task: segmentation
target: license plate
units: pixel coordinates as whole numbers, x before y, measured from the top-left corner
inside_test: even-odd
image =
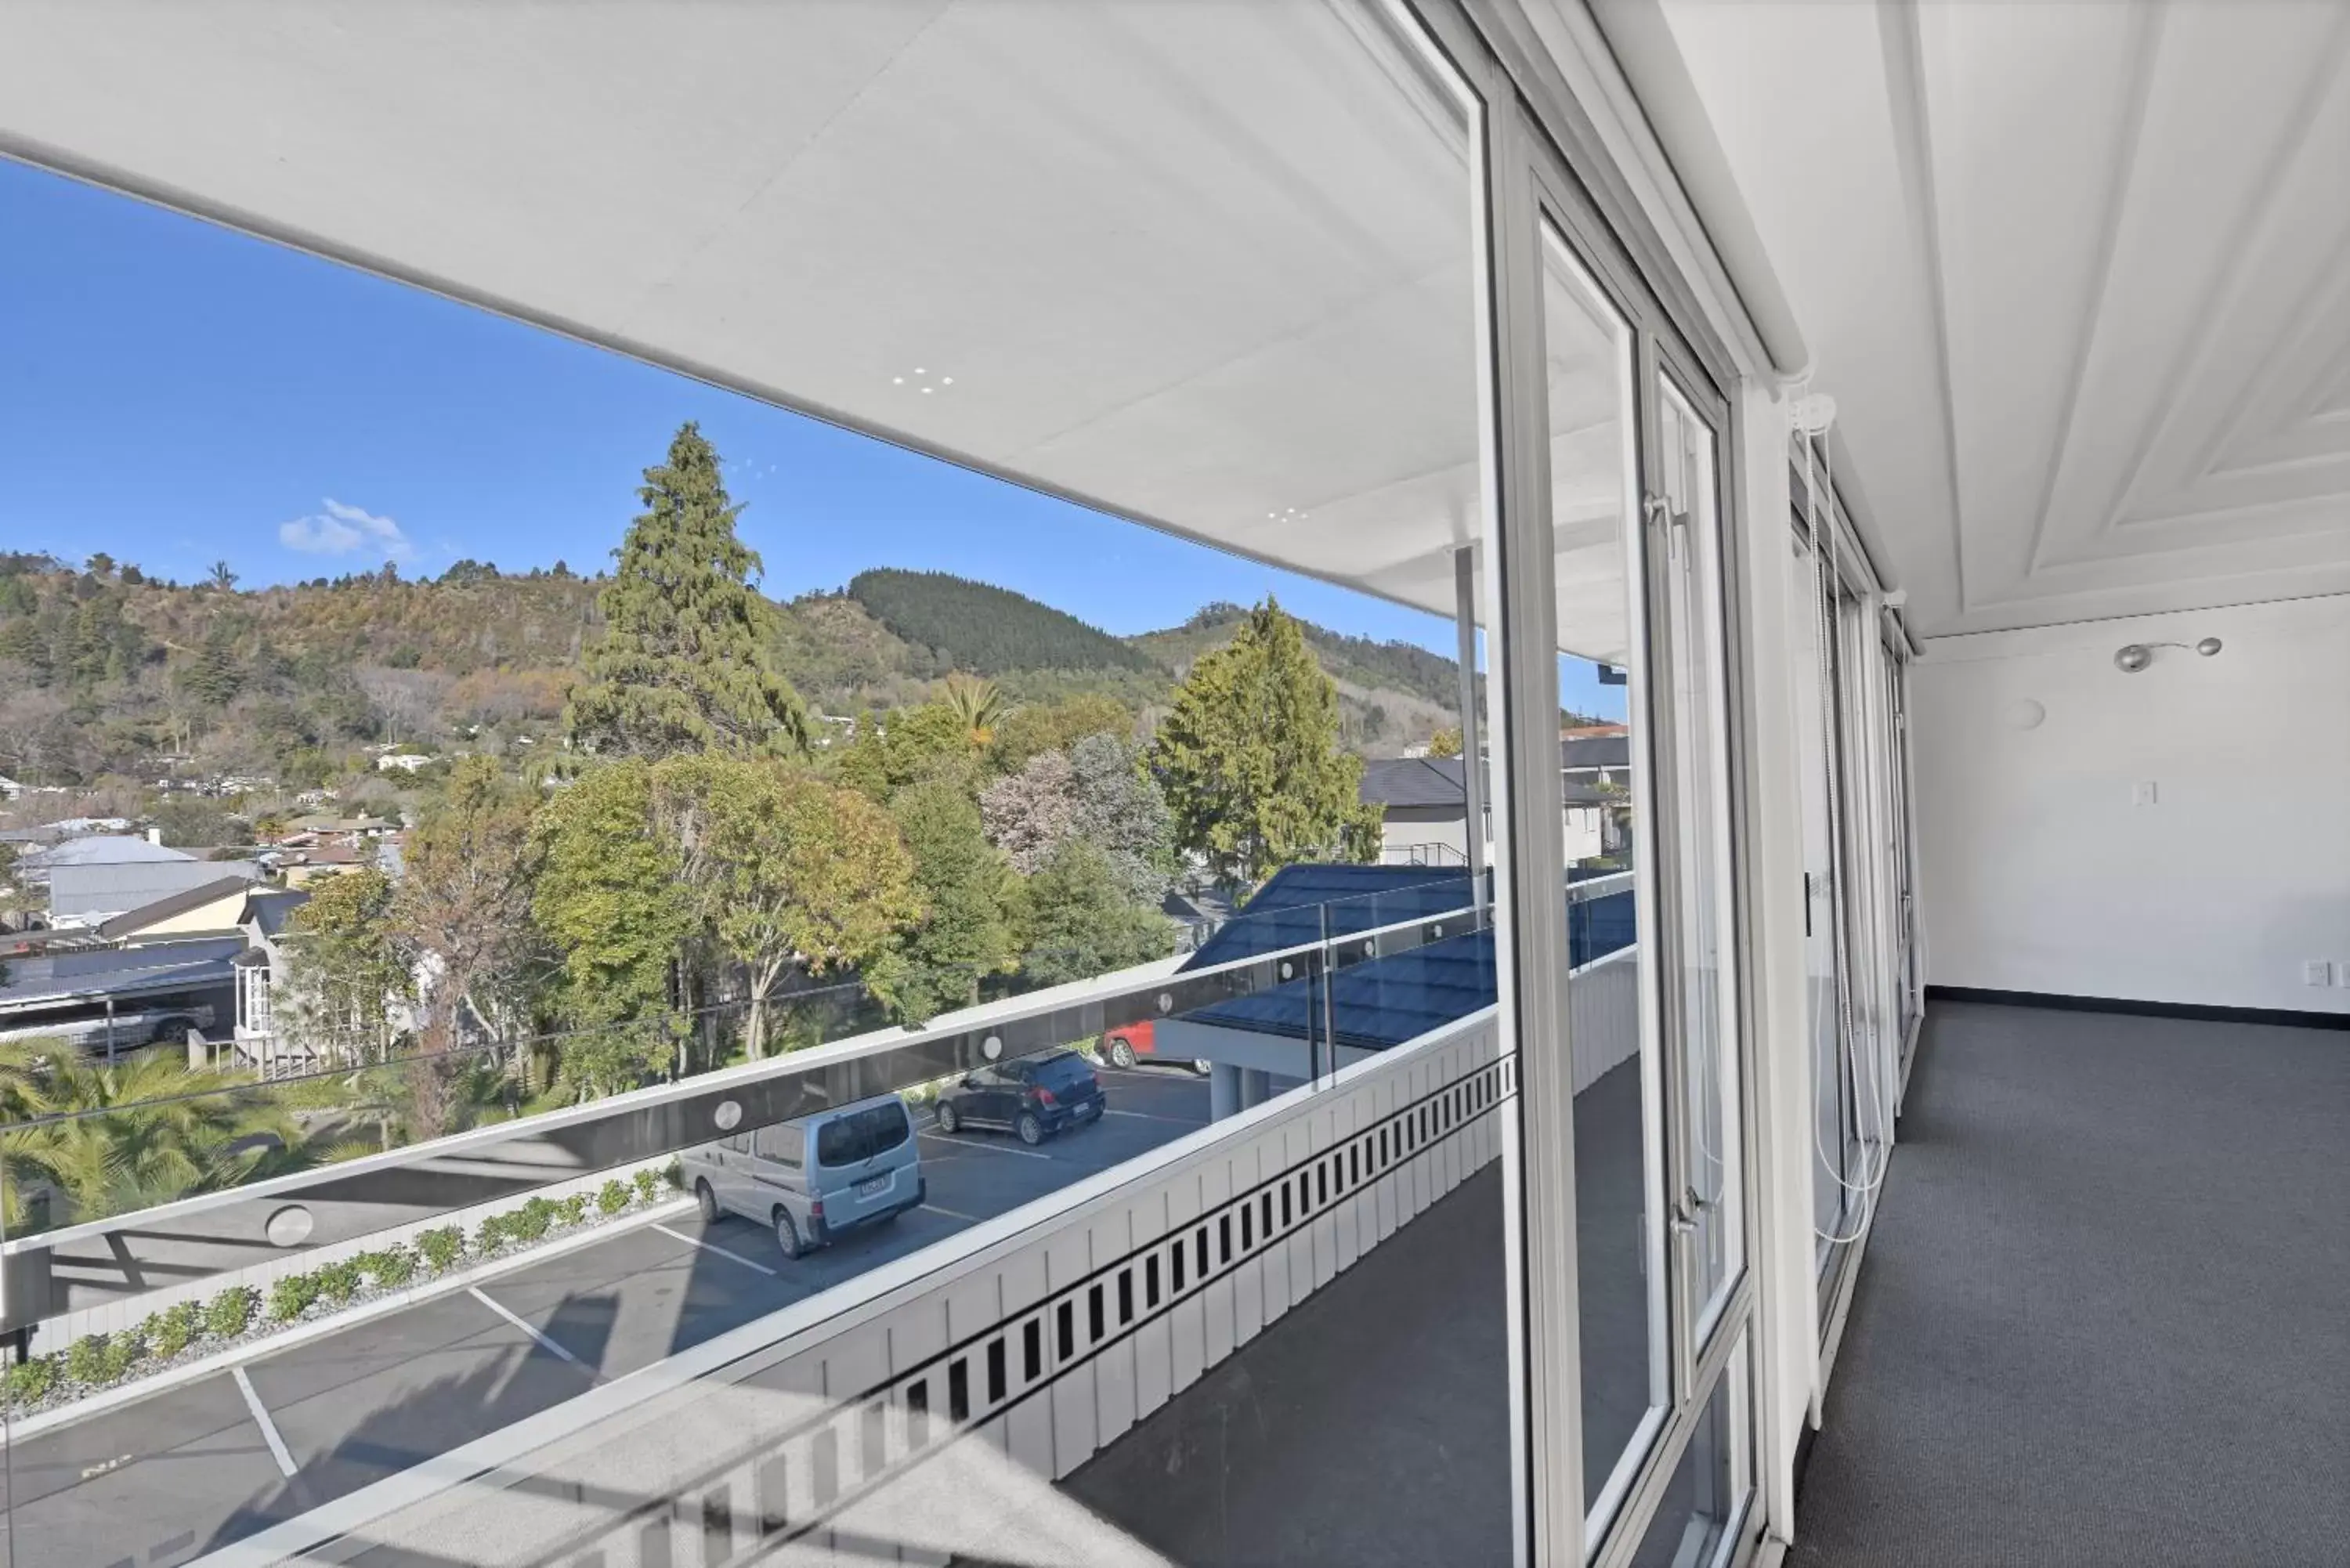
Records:
[[[886,1191],[890,1185],[891,1176],[886,1174],[863,1179],[855,1185],[854,1193],[860,1199],[875,1197]]]
[[[1092,1119],[1100,1114],[1103,1106],[1098,1102],[1092,1102],[1080,1106],[1078,1114],[1081,1119]]]

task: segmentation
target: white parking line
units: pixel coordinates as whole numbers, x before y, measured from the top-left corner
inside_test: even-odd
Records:
[[[296,1475],[297,1469],[283,1438],[270,1416],[261,1402],[244,1367],[231,1367],[232,1376],[283,1475],[291,1480]]]
[[[671,1238],[712,1253],[771,1277],[777,1276],[777,1271],[728,1249],[685,1234],[664,1224],[656,1223],[651,1228]]]
[[[542,1347],[561,1359],[581,1368],[600,1382],[601,1378],[578,1357],[539,1329],[496,1302],[477,1287],[469,1287],[469,1293],[485,1306],[529,1336]]]
[[[1002,1154],[1050,1161],[1053,1157],[1030,1149],[1010,1147],[1000,1144],[985,1142],[952,1136],[929,1129],[921,1129],[920,1136],[949,1143]]]
[[[920,1207],[926,1210],[937,1213],[954,1219],[974,1223],[983,1222],[982,1217],[967,1213],[933,1203],[925,1201]]]
[[[1104,1111],[1105,1116],[1143,1119],[1196,1128],[1209,1124],[1202,1121],[1121,1109],[1110,1108]]]

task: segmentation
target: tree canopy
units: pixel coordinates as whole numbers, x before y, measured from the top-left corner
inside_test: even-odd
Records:
[[[911,858],[888,813],[854,791],[837,788],[773,761],[706,755],[672,758],[655,767],[655,811],[666,838],[677,846],[682,881],[720,950],[744,967],[749,998],[743,1041],[753,1059],[765,1054],[771,999],[795,962],[814,974],[875,963],[892,950],[900,931],[921,914]]]
[[[616,573],[598,598],[606,630],[584,653],[581,683],[572,692],[566,721],[577,743],[600,755],[652,757],[710,749],[764,754],[802,751],[806,742],[806,717],[797,694],[774,664],[775,607],[751,584],[762,563],[735,534],[739,508],[726,494],[716,452],[690,421],[676,434],[664,464],[647,470],[639,495],[646,509],[634,519],[619,551]]]
[[[973,1003],[984,979],[1014,968],[1017,950],[1009,914],[1014,876],[1003,857],[984,837],[979,809],[961,788],[947,780],[933,780],[907,787],[889,806],[913,861],[915,880],[923,909],[922,919],[889,960],[867,970],[868,981],[899,1020],[918,1023],[939,1012]]]
[[[1131,898],[1113,858],[1084,837],[1061,843],[1026,883],[1021,903],[1022,971],[1026,979],[1045,986],[1088,978],[1165,956],[1175,950],[1175,926],[1162,913]]]
[[[674,851],[653,828],[652,769],[639,758],[592,767],[550,800],[534,823],[541,867],[532,895],[534,916],[559,955],[553,996],[560,1014],[576,1028],[597,1032],[594,1037],[565,1044],[565,1068],[581,1077],[581,1088],[606,1092],[636,1085],[629,1076],[668,1065],[672,1047],[663,1033],[673,1021],[672,967],[694,932],[695,911],[679,886],[681,869]]]
[[[1218,877],[1254,884],[1283,865],[1307,859],[1367,860],[1377,850],[1380,814],[1359,801],[1361,760],[1340,750],[1337,690],[1309,652],[1298,623],[1269,597],[1249,614],[1229,644],[1197,659],[1156,736],[1149,760],[1172,813],[1178,846],[1200,853]]]

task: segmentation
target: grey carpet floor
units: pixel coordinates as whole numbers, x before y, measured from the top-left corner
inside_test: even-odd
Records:
[[[2291,1568],[2350,1563],[2350,1033],[1938,1002],[1929,1011],[1889,1172],[1796,1514],[1794,1568],[2034,1564]]]

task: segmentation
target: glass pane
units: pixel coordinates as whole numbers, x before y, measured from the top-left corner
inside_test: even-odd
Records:
[[[1670,517],[1667,576],[1672,683],[1669,704],[1674,759],[1671,782],[1679,888],[1678,974],[1671,978],[1671,1003],[1679,1010],[1682,1111],[1689,1145],[1683,1164],[1690,1290],[1700,1343],[1742,1264],[1735,1002],[1728,829],[1726,677],[1721,638],[1720,538],[1716,505],[1716,437],[1669,383],[1661,396],[1662,489]]]
[[[370,1561],[707,1563],[828,1551],[834,1535],[889,1561],[990,1557],[1044,1529],[1066,1561],[1209,1561],[1239,1540],[1263,1561],[1500,1562],[1510,1550],[1513,1476],[1501,1124],[1516,1080],[1493,1018],[1494,914],[1465,873],[1478,735],[1457,711],[1456,563],[1484,538],[1488,486],[1476,109],[1398,5],[1182,6],[743,8],[715,35],[651,29],[608,53],[527,19],[482,45],[476,67],[604,106],[615,79],[671,95],[637,109],[696,146],[693,210],[567,231],[563,265],[619,268],[601,306],[526,260],[493,280],[465,272],[484,209],[453,200],[377,231],[412,267],[708,371],[704,384],[142,207],[160,276],[236,275],[249,314],[166,297],[240,363],[321,339],[278,318],[314,292],[373,339],[339,343],[317,421],[404,488],[468,494],[467,560],[296,586],[236,554],[200,592],[224,638],[145,662],[160,704],[204,685],[195,738],[250,723],[268,769],[416,807],[396,904],[308,894],[340,922],[226,939],[261,960],[224,1002],[217,1116],[182,1095],[96,1104],[86,1131],[0,1106],[13,1196],[41,1202],[14,1161],[196,1131],[212,1191],[168,1194],[147,1168],[35,1218],[2,1202],[34,1359],[7,1368],[7,1560],[48,1568],[173,1568],[223,1549]],[[618,410],[668,463],[593,416],[516,489],[560,495],[537,542],[612,568],[592,583],[503,531],[499,497],[441,473],[406,409]],[[539,125],[526,162],[600,215],[624,212],[625,163],[595,152],[591,111]],[[310,731],[300,653],[435,750],[369,758],[358,732]],[[494,763],[496,820],[442,830],[451,757]],[[218,417],[305,458],[307,440],[225,377]],[[404,124],[337,115],[338,147],[367,165]],[[399,41],[368,24],[336,35],[355,86]],[[221,1353],[244,1358],[128,1401],[130,1383]],[[1626,1283],[1647,1282],[1637,1199],[1619,1205]],[[1627,947],[1627,888],[1586,943],[1595,962]],[[1378,762],[1432,775],[1405,798],[1361,789]],[[119,322],[125,300],[75,286],[54,303]],[[798,1171],[747,1152],[814,1125]],[[276,536],[365,538],[338,511]],[[841,421],[825,424],[722,389],[751,385]],[[280,604],[328,648],[268,640]],[[1429,1450],[1447,1455],[1445,1507],[1425,1506]],[[802,723],[775,723],[775,677],[793,683]],[[1419,865],[1371,865],[1388,831]],[[494,1473],[447,1456],[494,1442]]]
[[[1633,335],[1554,231],[1545,230],[1544,304],[1559,639],[1563,656],[1599,661],[1625,673],[1627,782],[1586,783],[1571,771],[1579,755],[1575,738],[1561,742],[1569,814],[1588,805],[1629,826],[1623,871],[1604,878],[1571,876],[1569,1028],[1576,1091],[1575,1123],[1585,1490],[1591,1518],[1605,1520],[1668,1397],[1663,1251],[1658,1199],[1662,1185],[1661,1102],[1652,910],[1638,884],[1654,862],[1648,837],[1645,716],[1648,681],[1636,476]],[[1631,929],[1599,940],[1606,927],[1620,924],[1628,901]]]
[[[1814,1223],[1824,1269],[1835,1252],[1834,1239],[1845,1235],[1847,1200],[1858,1178],[1852,1156],[1852,1113],[1843,1061],[1835,836],[1839,771],[1835,762],[1838,673],[1828,597],[1813,551],[1800,535],[1793,541],[1789,584],[1789,622],[1798,678],[1794,688],[1800,766],[1805,909],[1806,1007],[1814,1080]]]
[[[1703,1568],[1724,1559],[1751,1485],[1751,1459],[1748,1448],[1749,1415],[1748,1345],[1741,1344],[1733,1352],[1705,1407],[1633,1561],[1634,1568]]]

